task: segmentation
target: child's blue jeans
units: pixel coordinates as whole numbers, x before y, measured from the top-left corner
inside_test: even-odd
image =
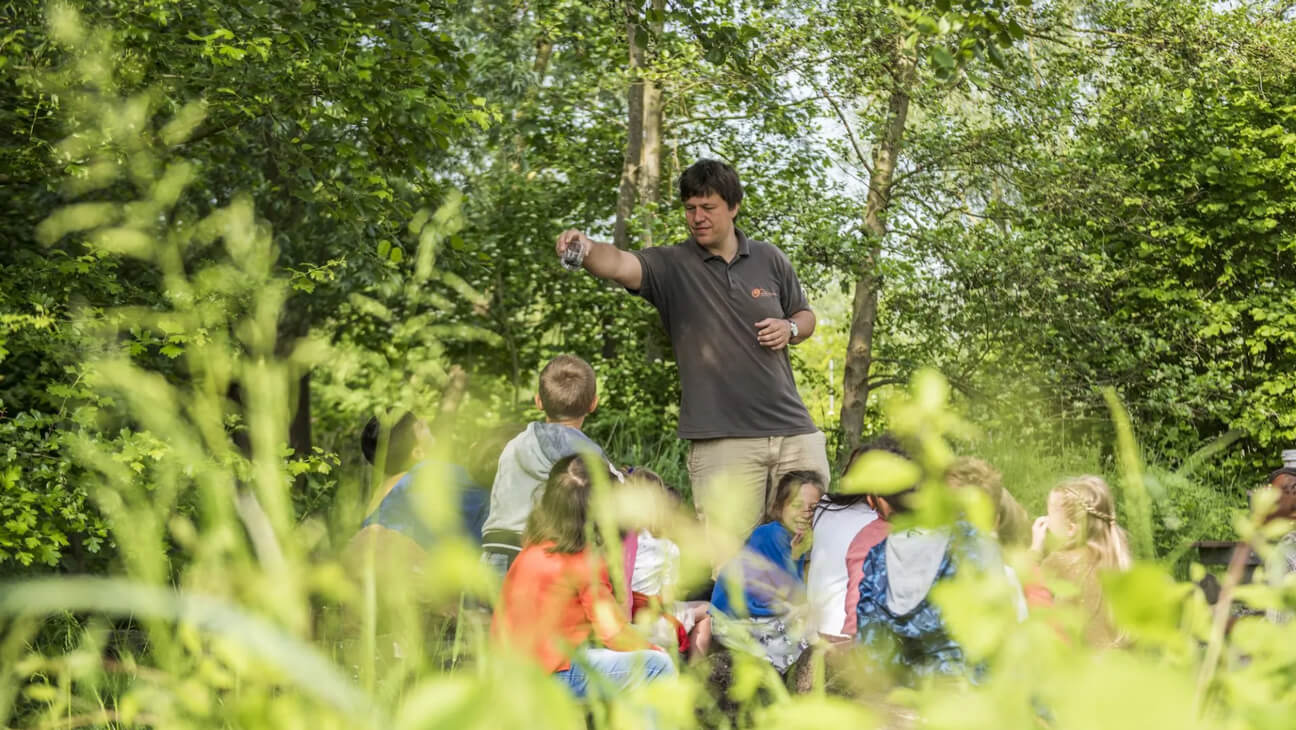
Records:
[[[624,652],[601,648],[585,648],[577,651],[573,658],[571,668],[553,673],[555,677],[569,686],[577,697],[584,698],[590,695],[608,697],[608,692],[634,687],[661,677],[672,676],[677,672],[669,655],[659,651],[647,650]]]

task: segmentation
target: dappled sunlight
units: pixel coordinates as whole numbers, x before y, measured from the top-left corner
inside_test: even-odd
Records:
[[[296,3],[250,10],[152,1],[18,10],[0,56],[15,103],[0,183],[17,201],[2,223],[16,253],[0,253],[0,546],[0,725],[18,728],[429,728],[1103,730],[1287,728],[1296,694],[1296,463],[1258,480],[1296,436],[1291,240],[1293,169],[1294,18],[1183,0],[1157,9],[1019,2],[718,4]],[[677,311],[685,291],[661,269],[685,229],[665,211],[685,198],[695,239],[751,268],[751,298],[774,313],[761,359],[780,366],[770,382],[722,381],[725,397],[778,406],[681,415],[679,371],[652,310]],[[739,371],[723,343],[696,341],[691,364],[715,377]],[[688,190],[685,158],[732,156],[687,168],[747,191]],[[566,241],[589,243],[580,268],[558,264]],[[833,302],[816,339],[801,349],[820,299]],[[1227,565],[1206,564],[1203,539],[1228,549]],[[569,224],[610,233],[613,246],[586,238]],[[759,457],[722,454],[735,441]]]

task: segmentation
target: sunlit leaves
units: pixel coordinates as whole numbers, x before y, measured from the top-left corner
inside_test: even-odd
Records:
[[[856,460],[849,472],[842,478],[842,491],[846,493],[891,494],[912,488],[919,482],[922,473],[920,468],[910,460],[884,451],[875,450],[866,453]]]

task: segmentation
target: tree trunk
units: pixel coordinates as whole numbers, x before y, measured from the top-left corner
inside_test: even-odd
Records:
[[[851,326],[844,368],[843,399],[840,415],[842,438],[838,454],[838,463],[843,465],[848,456],[860,443],[869,390],[869,377],[872,359],[872,348],[881,280],[878,270],[886,228],[885,215],[890,203],[896,162],[901,150],[916,67],[916,54],[902,49],[901,40],[896,40],[895,77],[897,81],[889,99],[887,117],[873,151],[873,166],[870,176],[864,224],[872,242],[868,256],[860,263],[853,301]]]
[[[616,209],[613,243],[616,247],[624,250],[629,248],[629,221],[634,212],[642,154],[644,119],[644,83],[641,73],[644,62],[644,33],[641,21],[640,0],[625,0],[627,40],[629,53],[628,124],[628,135]]]
[[[643,85],[643,116],[641,158],[641,166],[639,178],[639,200],[644,212],[642,246],[653,246],[653,228],[656,212],[661,202],[660,180],[661,176],[663,106],[663,88],[660,80],[654,78]],[[648,25],[652,38],[660,36],[664,28],[665,0],[652,0],[652,17]]]
[[[533,71],[537,77],[536,81],[538,86],[543,83],[554,48],[553,42],[546,36],[542,36],[536,39],[536,55],[533,65]]]
[[[661,178],[661,162],[662,88],[659,82],[650,82],[644,86],[644,117],[642,154],[643,160],[640,172],[640,203],[644,210],[643,231],[641,237],[644,246],[653,246],[653,225],[656,211],[661,202],[660,182]]]
[[[640,202],[642,214],[642,230],[640,239],[642,247],[654,246],[654,231],[656,214],[661,204],[661,174],[662,140],[661,131],[663,116],[661,83],[653,80],[644,87],[644,130],[643,159],[640,181]],[[646,361],[651,363],[666,358],[662,338],[658,328],[647,328],[643,344]],[[665,0],[654,0],[655,7]]]
[[[312,451],[311,394],[311,374],[308,369],[297,379],[297,392],[294,407],[293,417],[289,428],[289,443],[295,455],[300,458],[305,458],[311,455]]]

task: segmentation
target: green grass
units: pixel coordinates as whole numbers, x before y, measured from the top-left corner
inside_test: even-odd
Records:
[[[68,57],[70,86],[61,90],[60,108],[78,128],[77,143],[96,164],[129,166],[110,214],[69,213],[86,234],[159,273],[161,303],[155,310],[114,310],[84,332],[85,369],[99,410],[75,432],[81,483],[110,524],[116,558],[104,577],[55,576],[0,588],[0,726],[44,729],[153,727],[201,730],[398,730],[532,728],[617,730],[644,727],[645,709],[654,710],[665,727],[790,730],[821,727],[882,728],[888,721],[863,695],[789,694],[763,661],[738,661],[727,702],[737,706],[736,723],[719,713],[704,668],[685,667],[679,678],[593,702],[579,702],[525,657],[493,645],[486,636],[486,612],[466,605],[489,605],[498,584],[465,538],[448,535],[425,552],[367,551],[351,546],[363,474],[341,470],[329,519],[300,514],[296,498],[301,467],[333,475],[325,458],[303,465],[284,458],[295,380],[303,370],[336,363],[335,345],[306,340],[284,349],[276,337],[291,283],[275,266],[275,243],[247,197],[183,226],[168,217],[184,183],[157,184],[149,175],[176,162],[176,145],[155,139],[152,95],[119,96],[106,35],[91,42],[71,10],[58,5],[53,22],[63,43],[86,46]],[[1225,646],[1220,612],[1214,618],[1192,586],[1174,582],[1164,561],[1140,564],[1136,579],[1110,582],[1105,596],[1136,651],[1096,650],[1079,638],[1080,616],[1063,602],[1018,621],[1000,571],[963,572],[937,596],[954,637],[986,671],[977,685],[958,681],[897,688],[885,700],[932,730],[1050,727],[1084,730],[1146,730],[1151,727],[1253,730],[1288,727],[1296,693],[1296,624],[1243,622]],[[1009,489],[1036,514],[1058,478],[1087,471],[1111,475],[1093,444],[1002,438],[975,441],[959,449],[997,465]],[[920,373],[909,396],[887,401],[887,417],[904,436],[922,446],[915,456],[930,474],[939,474],[956,427],[943,377]],[[668,427],[610,419],[593,429],[615,460],[651,466],[687,495],[686,447]],[[1212,532],[1239,485],[1201,486],[1186,475],[1169,476],[1154,464],[1146,469],[1178,536]],[[130,329],[156,334],[196,332],[165,370],[121,350]],[[916,519],[942,519],[964,504],[935,479]],[[432,481],[423,517],[435,524],[454,524],[452,489]],[[710,561],[705,533],[681,518],[679,539],[687,560]],[[1288,610],[1296,608],[1296,590],[1254,586],[1248,599]],[[851,669],[885,690],[892,679],[866,648]],[[149,433],[148,450],[126,453],[115,433]],[[401,285],[415,298],[430,274],[415,271]],[[629,525],[625,511],[596,527],[607,535]],[[461,462],[447,438],[435,458]],[[248,446],[246,453],[230,437],[235,420]],[[246,393],[240,405],[226,398],[234,382]],[[608,501],[599,501],[595,514],[619,514]],[[392,373],[385,392],[395,392],[403,374]],[[129,621],[129,632],[108,628]]]
[[[1038,443],[1006,438],[985,438],[958,446],[958,452],[962,455],[978,457],[988,462],[1001,472],[1004,486],[1034,517],[1044,513],[1048,493],[1062,478],[1084,474],[1104,474],[1097,445],[1064,442]]]

